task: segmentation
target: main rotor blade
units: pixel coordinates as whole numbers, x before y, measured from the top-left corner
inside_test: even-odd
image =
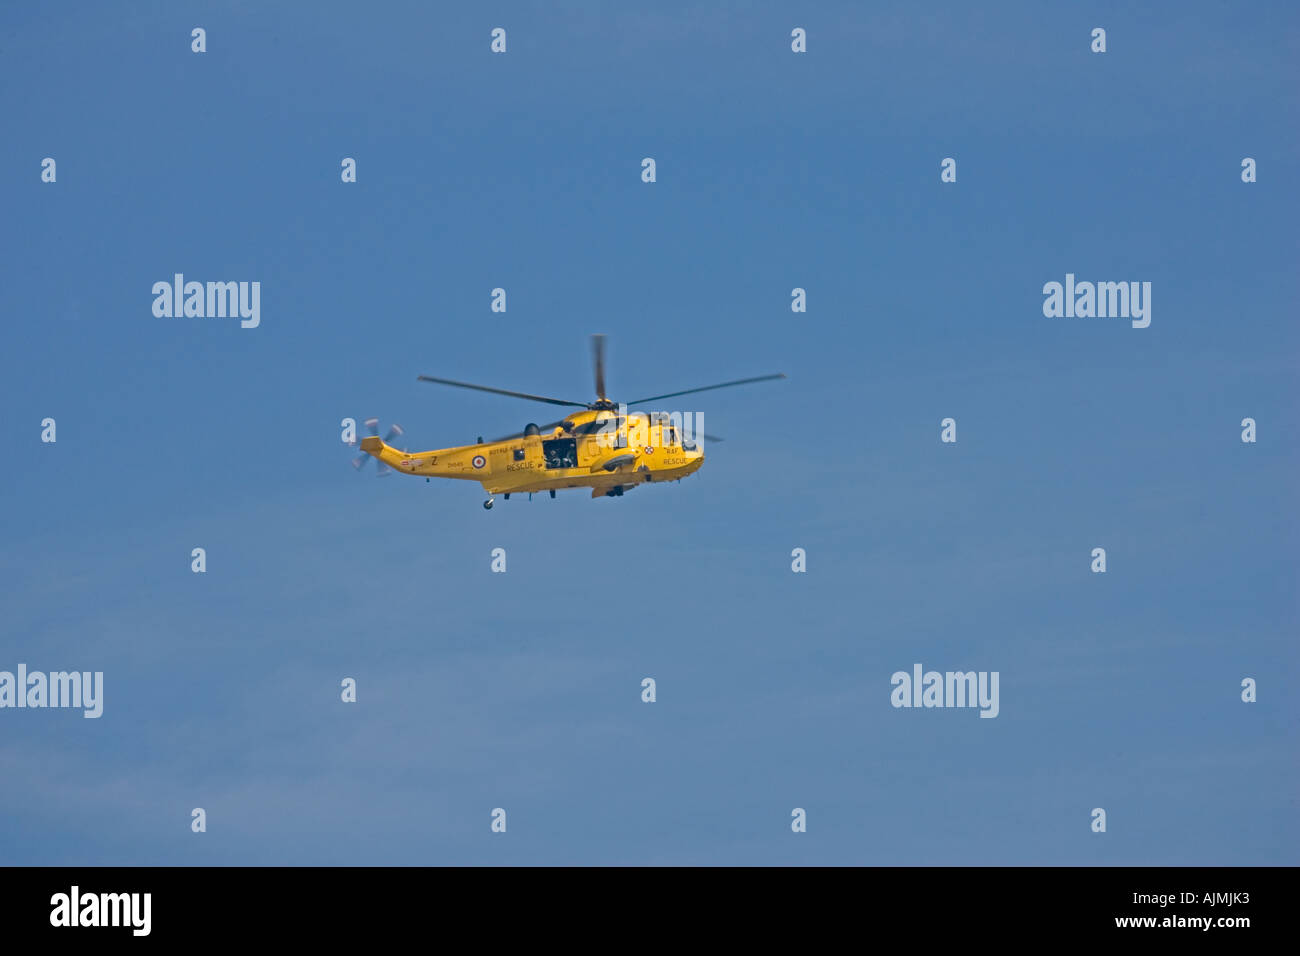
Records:
[[[594,334],[592,338],[593,360],[595,376],[595,386],[597,399],[606,400],[605,383],[605,334]]]
[[[638,399],[626,403],[629,407],[647,402],[728,387],[771,380],[787,378],[784,373],[774,374],[750,378],[723,383]]]
[[[442,384],[474,390],[520,398],[549,404],[582,408],[588,408],[587,403],[572,402],[501,389],[420,375],[417,380],[433,383]]]

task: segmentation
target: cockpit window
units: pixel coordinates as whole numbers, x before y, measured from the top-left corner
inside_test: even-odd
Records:
[[[597,434],[611,434],[615,431],[621,431],[626,425],[625,419],[616,417],[610,417],[587,422],[574,427],[573,431],[574,437],[579,437]]]

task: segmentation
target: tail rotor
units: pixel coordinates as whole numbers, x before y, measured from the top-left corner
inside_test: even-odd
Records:
[[[382,440],[387,445],[393,445],[393,440],[404,435],[404,431],[400,425],[394,423]],[[373,456],[364,452],[352,459],[352,466],[359,471]],[[378,437],[379,431],[379,420],[371,417],[364,422],[372,436]],[[376,477],[383,477],[390,473],[392,469],[377,458],[376,460]],[[395,446],[400,451],[406,452],[404,447]]]

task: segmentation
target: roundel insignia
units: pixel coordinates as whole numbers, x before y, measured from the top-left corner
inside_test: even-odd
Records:
[[[486,461],[484,457],[480,455],[476,455],[472,460],[472,464],[474,468],[479,469],[485,467]]]
[[[644,452],[647,456],[653,454],[653,447],[649,446],[644,446]]]

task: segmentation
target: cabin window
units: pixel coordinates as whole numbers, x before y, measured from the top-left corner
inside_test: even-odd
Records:
[[[515,448],[513,451],[513,460],[516,462],[521,462],[525,460],[525,450],[522,448]]]
[[[572,468],[577,466],[576,440],[572,438],[560,438],[542,442],[543,453],[545,461],[545,467],[549,469]]]

